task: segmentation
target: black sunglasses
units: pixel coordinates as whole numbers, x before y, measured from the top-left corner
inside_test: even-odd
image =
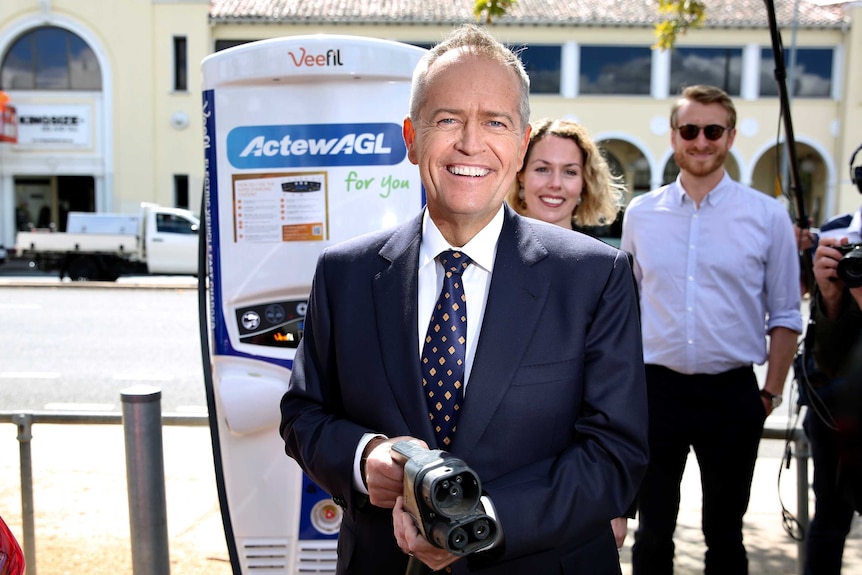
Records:
[[[713,124],[702,127],[704,128],[691,124],[687,124],[676,128],[683,139],[689,141],[696,139],[701,130],[702,129],[706,140],[715,141],[721,138],[727,128],[719,125]]]

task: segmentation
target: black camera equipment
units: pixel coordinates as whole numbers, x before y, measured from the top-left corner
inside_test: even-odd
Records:
[[[491,545],[496,539],[498,532],[496,521],[486,514],[480,504],[482,492],[480,478],[463,461],[442,450],[428,450],[410,441],[399,441],[392,446],[394,451],[406,457],[404,464],[404,507],[412,516],[422,536],[434,545],[458,556],[466,555]]]
[[[838,276],[848,288],[856,288],[862,286],[862,243],[855,243],[835,247],[842,253],[842,259],[838,261],[837,272]]]

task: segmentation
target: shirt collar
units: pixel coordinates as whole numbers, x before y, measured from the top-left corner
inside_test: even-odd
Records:
[[[848,227],[848,235],[850,243],[858,243],[862,237],[862,206],[860,209],[855,212]]]
[[[733,185],[733,181],[725,169],[722,179],[719,182],[705,197],[701,203],[706,205],[717,206],[722,199],[728,195]],[[692,201],[685,191],[681,181],[681,172],[675,181],[676,189],[676,198],[680,205],[684,205],[688,201]]]
[[[489,223],[461,248],[450,246],[430,217],[426,208],[423,216],[422,229],[422,234],[419,257],[419,265],[420,269],[429,263],[433,262],[440,253],[446,250],[457,250],[469,256],[474,264],[478,265],[490,273],[493,268],[497,243],[502,229],[504,218],[504,209],[502,204],[498,211]]]

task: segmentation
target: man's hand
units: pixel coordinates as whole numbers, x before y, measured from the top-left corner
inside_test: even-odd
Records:
[[[611,526],[614,534],[616,545],[618,549],[622,549],[627,533],[627,524],[628,518],[624,516],[622,517],[618,517],[611,520]]]
[[[801,294],[804,295],[813,292],[814,281],[812,268],[813,264],[811,260],[812,256],[812,249],[816,241],[816,235],[811,231],[810,226],[813,221],[809,217],[809,226],[804,229],[800,228],[798,223],[794,222],[793,226],[800,258],[801,258],[801,267],[800,286]]]
[[[815,252],[813,266],[814,276],[820,291],[824,314],[833,319],[837,318],[840,308],[842,295],[845,287],[837,274],[838,261],[844,256],[835,246],[848,244],[847,238],[822,238]]]
[[[413,556],[434,571],[440,570],[456,561],[458,557],[441,548],[434,546],[421,535],[411,515],[403,508],[403,497],[399,496],[393,508],[393,518],[394,534],[399,548],[406,554]]]
[[[373,505],[383,508],[393,508],[397,498],[403,495],[403,464],[392,457],[399,456],[391,450],[392,445],[400,441],[413,441],[427,449],[427,444],[421,440],[407,436],[395,437],[397,438],[384,439],[379,437],[371,440],[366,446],[362,454],[364,474],[363,478],[367,487],[370,501]]]
[[[794,222],[793,227],[796,238],[798,250],[801,252],[812,248],[814,244],[814,234],[811,232],[810,227],[804,229],[800,228],[797,222]],[[809,217],[809,227],[812,220]]]

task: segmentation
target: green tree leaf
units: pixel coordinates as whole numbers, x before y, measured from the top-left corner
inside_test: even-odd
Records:
[[[699,28],[703,26],[706,19],[706,2],[697,0],[658,0],[658,8],[659,14],[664,15],[665,19],[656,23],[655,27],[656,43],[653,47],[665,50],[673,47],[679,35],[683,35],[691,28]]]
[[[493,19],[503,17],[512,6],[517,3],[517,0],[476,0],[473,11],[477,20],[482,20],[489,25],[493,23]]]
[[[657,0],[659,14],[665,18],[655,24],[655,33],[657,40],[653,47],[665,50],[673,47],[679,35],[683,35],[691,28],[702,28],[706,19],[706,2],[699,0]],[[475,0],[473,12],[477,19],[491,25],[494,18],[501,18],[518,0]]]

